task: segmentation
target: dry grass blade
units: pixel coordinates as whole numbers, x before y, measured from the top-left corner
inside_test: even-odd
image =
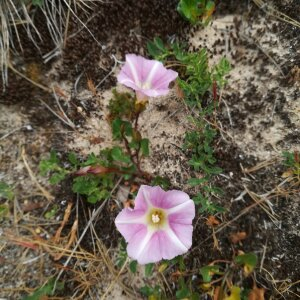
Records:
[[[5,87],[8,83],[8,68],[12,65],[10,65],[12,50],[18,55],[18,51],[16,45],[16,40],[20,50],[23,51],[21,38],[19,35],[19,31],[18,27],[21,25],[25,30],[27,35],[38,51],[40,51],[38,42],[42,42],[42,36],[38,29],[35,25],[33,19],[35,14],[42,14],[45,19],[45,23],[52,40],[55,46],[49,53],[43,55],[44,60],[46,62],[56,56],[61,55],[62,50],[66,43],[70,16],[71,13],[83,26],[89,33],[98,45],[103,48],[104,47],[95,37],[85,24],[78,16],[76,7],[77,5],[83,10],[87,9],[91,10],[91,3],[98,1],[76,0],[77,1],[68,0],[59,1],[53,0],[42,1],[38,8],[31,3],[27,4],[22,0],[1,0],[0,11],[0,67],[4,91]],[[19,75],[28,80],[27,78],[18,72],[15,72]]]
[[[27,170],[29,175],[32,180],[48,201],[52,202],[54,198],[45,188],[41,186],[41,185],[38,181],[36,177],[32,171],[27,161],[25,152],[25,148],[23,147],[22,149],[21,156],[23,160],[25,166]]]
[[[64,264],[64,267],[66,267],[69,263],[74,254],[79,246],[81,242],[91,225],[102,210],[107,201],[109,200],[110,196],[109,197],[105,199],[102,203],[97,209],[98,210],[94,211],[92,215],[84,229],[77,241],[77,242],[72,251],[70,255]],[[64,271],[65,270],[61,270],[56,278],[53,290],[55,290],[56,286],[57,283]],[[110,194],[110,195],[113,194],[116,189],[119,185],[122,179],[122,177],[121,177],[116,184],[112,190]]]
[[[300,27],[300,23],[294,19],[281,12],[273,7],[272,4],[267,3],[261,0],[253,0],[254,3],[265,12],[269,15],[270,15],[280,20],[290,24],[297,27]]]
[[[127,258],[120,270],[111,283],[103,295],[102,294],[101,300],[104,300],[107,296],[108,294],[116,283],[121,274],[124,270],[128,263],[129,259],[130,258]]]
[[[274,213],[273,208],[272,210],[272,205],[268,199],[267,196],[263,195],[259,195],[251,191],[245,186],[244,187],[245,189],[248,194],[251,198],[253,200],[257,203],[258,203],[260,207],[264,210],[273,222],[278,222],[278,219],[275,217],[278,217],[278,215]],[[260,200],[266,200],[261,202]],[[266,204],[267,202],[268,206]]]
[[[259,163],[253,167],[249,168],[244,168],[243,170],[245,174],[246,172],[246,174],[255,172],[263,168],[265,168],[269,166],[274,164],[274,163],[278,162],[279,159],[276,157],[271,159],[270,159]]]
[[[29,78],[25,75],[20,72],[11,65],[11,63],[8,63],[8,68],[9,68],[15,73],[21,77],[28,81],[32,84],[47,92],[51,93],[51,89],[41,84],[36,82]]]

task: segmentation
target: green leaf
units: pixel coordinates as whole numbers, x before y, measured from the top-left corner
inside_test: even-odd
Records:
[[[71,164],[75,166],[78,166],[79,164],[79,162],[77,158],[76,153],[72,152],[71,151],[68,155],[68,159]]]
[[[89,195],[93,193],[94,191],[98,190],[98,185],[99,185],[101,180],[99,177],[91,175],[87,176],[82,176],[74,178],[73,183],[72,189],[74,193],[77,193],[85,195]]]
[[[151,41],[150,40],[147,44],[147,50],[150,56],[154,57],[155,58],[160,55],[161,52],[157,47],[155,43]]]
[[[119,249],[119,251],[117,259],[117,266],[120,268],[122,268],[124,265],[127,259],[127,253],[126,249],[127,245],[124,239],[120,239],[119,244],[120,244]]]
[[[204,177],[202,178],[190,178],[187,183],[192,186],[195,186],[200,185],[207,182],[208,180],[208,178]]]
[[[113,139],[117,140],[121,140],[122,138],[122,132],[121,128],[122,124],[122,120],[118,118],[116,119],[114,119],[112,123],[112,131]]]
[[[154,42],[157,48],[162,51],[165,51],[166,49],[163,42],[159,37],[155,37],[154,40]]]
[[[100,190],[98,189],[94,191],[88,196],[87,201],[90,203],[94,204],[99,201],[104,200],[111,194],[106,190]]]
[[[50,184],[54,185],[59,183],[60,182],[64,179],[65,179],[66,175],[69,172],[62,170],[61,172],[55,173],[51,176],[49,180]]]
[[[167,178],[162,177],[158,176],[157,176],[152,179],[151,184],[153,186],[159,186],[166,190],[170,187],[171,184],[169,179]]]
[[[145,276],[148,277],[152,275],[154,266],[154,263],[148,263],[150,264],[146,264],[145,267]]]
[[[176,291],[176,299],[184,299],[188,297],[190,292],[189,291],[189,290],[186,286]]]
[[[41,7],[43,3],[44,0],[31,0],[31,1],[34,6],[38,6]]]
[[[200,273],[203,279],[203,282],[207,283],[211,282],[212,276],[216,274],[220,275],[224,273],[220,272],[220,266],[218,265],[208,265],[201,268],[200,269]]]
[[[54,217],[56,214],[58,210],[58,205],[55,204],[50,210],[46,212],[44,216],[45,216],[46,219],[50,219]]]
[[[14,196],[14,193],[12,187],[6,183],[2,181],[0,181],[0,199],[1,197],[8,200],[12,200]]]
[[[129,267],[130,271],[135,274],[137,270],[137,262],[138,261],[134,260],[130,262]]]
[[[51,150],[49,159],[45,159],[40,161],[39,168],[41,175],[45,176],[49,171],[51,171],[60,170],[61,168],[59,165],[59,160],[57,155],[55,151],[53,150]]]
[[[62,282],[56,282],[55,289],[54,291],[55,278],[51,278],[45,285],[41,287],[36,290],[30,295],[24,297],[23,300],[40,300],[45,297],[48,296],[53,296],[56,289],[57,290],[63,290],[64,288],[64,283]]]
[[[115,90],[114,88],[113,92],[113,96],[110,100],[108,108],[110,113],[107,120],[112,121],[117,118],[120,119],[125,118],[131,120],[129,121],[133,121],[136,117],[136,113],[137,114],[135,102],[136,102],[135,96],[129,93],[121,93]]]
[[[145,138],[143,138],[140,143],[141,145],[141,149],[143,157],[144,156],[149,156],[149,139]]]
[[[204,10],[200,8],[200,6],[201,2],[205,2],[202,0],[180,0],[180,1],[177,7],[178,12],[189,21],[193,24],[196,24],[199,20],[200,15],[205,12],[204,11]]]
[[[152,295],[153,293],[153,289],[150,287],[146,285],[146,286],[141,287],[140,290],[141,294],[148,297]]]
[[[238,264],[243,265],[245,266],[247,270],[245,271],[248,273],[252,272],[255,267],[257,263],[257,258],[256,254],[252,253],[245,253],[247,254],[242,254],[235,257],[234,261]]]
[[[153,41],[154,42],[150,41],[147,44],[147,48],[149,55],[153,57],[158,60],[163,61],[167,56],[171,54],[171,53],[168,49],[164,44],[162,40],[158,37],[155,37]]]
[[[132,125],[131,123],[127,121],[123,121],[122,128],[122,129],[124,132],[126,136],[132,137],[133,135],[133,130]]]
[[[119,147],[114,147],[111,152],[112,158],[116,161],[118,161],[123,162],[128,164],[131,163],[131,160],[129,156],[123,153],[123,150]]]

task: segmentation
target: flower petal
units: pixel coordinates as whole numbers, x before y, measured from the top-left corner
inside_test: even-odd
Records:
[[[143,63],[144,58],[140,56],[138,56],[134,54],[127,54],[126,57],[126,61],[119,74],[117,77],[118,82],[119,82],[134,89],[141,87],[142,77],[141,78],[142,73]]]
[[[161,258],[160,250],[158,242],[156,238],[153,239],[154,232],[150,230],[143,228],[134,235],[130,240],[128,244],[127,249],[128,256],[132,258],[137,260],[139,264],[146,264],[151,262],[155,262],[161,260],[162,256]],[[149,252],[149,248],[151,248],[152,252],[150,254]]]
[[[140,232],[134,236],[134,237],[130,242],[127,249],[129,256],[137,260],[139,264],[144,264],[157,262],[163,259],[171,259],[188,251],[188,249],[184,243],[177,237],[173,230],[169,228],[168,230],[161,230],[154,232],[148,231],[148,233],[143,236],[144,232]],[[187,243],[189,246],[191,244]]]
[[[195,215],[195,205],[193,201],[189,200],[190,201],[185,202],[167,210],[169,224],[175,224],[173,223],[179,224],[183,224],[188,225],[192,224],[192,220],[194,219]]]
[[[178,224],[174,223],[170,223],[170,227],[178,238],[182,243],[188,250],[192,245],[192,239],[193,227],[192,225]]]
[[[116,226],[119,231],[124,237],[127,242],[131,239],[134,234],[144,228],[146,229],[145,220],[145,211],[141,210],[133,210],[128,208],[124,208],[118,215],[115,221]]]
[[[189,195],[184,192],[177,190],[172,190],[165,192],[166,193],[164,198],[162,202],[160,207],[165,209],[169,209],[177,206],[182,205],[191,201]]]
[[[177,72],[170,70],[166,69],[161,62],[154,60],[149,60],[144,58],[144,57],[133,54],[127,54],[125,64],[122,68],[117,78],[120,83],[137,91],[147,96],[151,97],[155,97],[165,95],[169,92],[168,84],[178,76]]]
[[[178,73],[172,70],[168,70],[164,68],[164,70],[155,77],[153,79],[151,83],[152,83],[152,88],[156,90],[163,90],[168,89],[170,83],[178,77]]]
[[[151,97],[155,97],[167,95],[169,93],[169,89],[161,89],[157,90],[153,88],[151,89],[139,89],[140,92],[147,96]]]
[[[149,207],[159,207],[161,206],[157,206],[163,201],[163,198],[165,194],[165,192],[161,187],[157,186],[153,187],[144,185],[141,185],[137,195],[135,199],[135,208],[145,210]]]
[[[137,85],[133,79],[131,79],[131,77],[126,74],[123,70],[123,68],[117,77],[118,82],[128,87],[133,89],[134,90],[139,90],[140,87],[138,86]]]

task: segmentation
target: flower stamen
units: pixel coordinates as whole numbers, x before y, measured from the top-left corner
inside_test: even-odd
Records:
[[[159,223],[160,222],[160,218],[158,214],[152,214],[152,222],[155,223]]]
[[[149,211],[148,218],[149,225],[155,226],[155,228],[159,228],[165,225],[166,221],[166,216],[163,210],[159,208],[153,208]]]

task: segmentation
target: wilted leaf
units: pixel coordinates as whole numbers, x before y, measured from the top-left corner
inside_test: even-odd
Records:
[[[212,227],[220,224],[220,221],[214,216],[209,216],[206,222],[206,226],[207,225]]]
[[[280,176],[283,178],[287,178],[293,175],[293,171],[290,169],[286,171]]]
[[[101,166],[88,166],[84,167],[75,172],[74,175],[81,176],[83,176],[89,174],[99,175],[111,173],[116,172],[117,170],[113,168],[109,168]]]
[[[236,286],[232,286],[230,289],[230,295],[224,298],[224,300],[241,300],[241,295],[240,297],[241,290],[240,288]]]
[[[158,269],[158,272],[163,273],[166,269],[168,267],[168,263],[166,262],[165,262],[161,264]]]
[[[4,219],[9,213],[9,206],[6,204],[0,204],[0,221],[3,217]]]
[[[130,186],[120,185],[117,192],[116,196],[117,200],[121,203],[125,203],[127,201],[129,194],[130,190]]]
[[[236,232],[238,233],[234,233],[230,235],[230,239],[233,244],[236,244],[245,239],[247,236],[246,232]]]
[[[256,287],[255,285],[252,290],[250,292],[248,296],[248,300],[262,300],[266,299],[264,297],[265,289]]]
[[[33,210],[41,208],[47,205],[47,203],[45,202],[32,202],[32,201],[30,202],[26,201],[21,207],[22,211],[25,212],[33,211]]]

